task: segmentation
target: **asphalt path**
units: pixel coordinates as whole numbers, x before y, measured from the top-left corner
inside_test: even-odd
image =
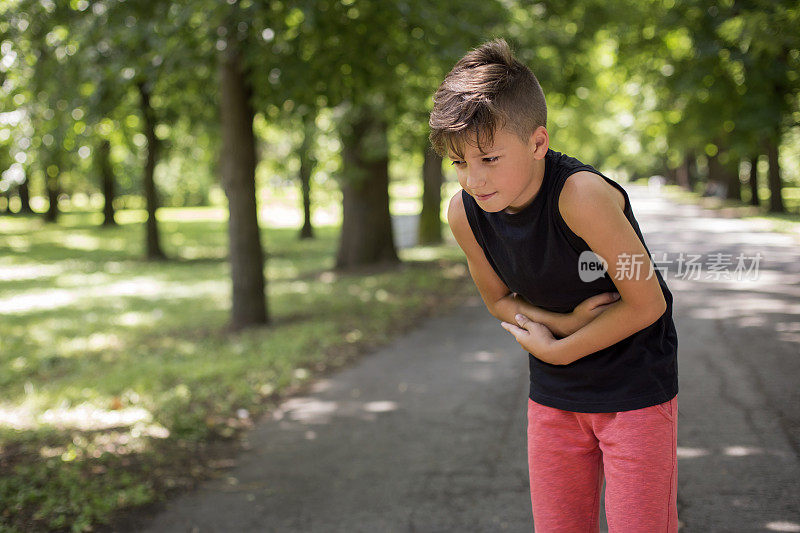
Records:
[[[439,316],[341,372],[316,382],[307,395],[290,398],[256,425],[234,467],[194,491],[176,498],[135,530],[152,532],[532,532],[525,437],[528,378],[526,353],[483,307],[477,295],[447,316]],[[666,278],[675,299],[674,308],[679,340],[678,451],[679,516],[682,532],[800,531],[800,248],[797,236],[769,232],[763,223],[719,217],[698,207],[671,203],[645,187],[627,186],[636,215],[657,265],[668,268]],[[700,271],[678,271],[681,253],[699,255]],[[740,253],[749,268],[760,252],[757,268],[744,277],[734,271]]]

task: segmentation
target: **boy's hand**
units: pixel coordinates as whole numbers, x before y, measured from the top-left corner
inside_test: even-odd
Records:
[[[519,344],[530,353],[542,361],[552,364],[566,364],[558,360],[553,350],[557,341],[551,332],[545,325],[531,320],[527,317],[519,313],[515,317],[519,326],[505,322],[501,323],[502,327],[511,333],[516,339]]]
[[[567,320],[567,327],[566,336],[570,335],[594,320],[611,305],[619,301],[620,297],[619,293],[615,292],[606,292],[591,297],[578,304],[570,314]]]

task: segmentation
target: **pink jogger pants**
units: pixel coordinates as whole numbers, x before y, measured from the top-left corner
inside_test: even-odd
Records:
[[[677,503],[677,396],[664,403],[636,410],[604,413],[578,413],[545,406],[528,399],[528,457],[533,518],[536,533],[596,533],[599,529],[599,505],[604,476],[606,483],[605,504],[609,533],[672,533],[678,531]]]

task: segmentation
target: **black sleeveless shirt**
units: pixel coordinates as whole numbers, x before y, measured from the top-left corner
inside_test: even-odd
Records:
[[[462,190],[463,202],[470,227],[493,269],[511,291],[520,295],[533,305],[555,312],[568,313],[584,300],[599,293],[617,291],[608,272],[590,282],[583,282],[579,275],[579,255],[592,249],[570,229],[559,212],[558,200],[566,178],[578,171],[589,171],[599,175],[622,192],[625,198],[624,213],[647,251],[650,254],[632,210],[627,193],[619,184],[576,159],[550,149],[545,156],[545,170],[542,185],[531,203],[520,211],[512,214],[502,211],[494,213],[484,211],[469,194]],[[565,365],[555,365],[544,362],[529,353],[530,398],[538,403],[560,409],[586,413],[626,411],[646,407],[671,400],[678,393],[677,352],[677,335],[672,316],[673,298],[659,270],[654,269],[668,307],[662,316],[651,325],[612,345]],[[642,265],[640,275],[647,276],[650,270]]]

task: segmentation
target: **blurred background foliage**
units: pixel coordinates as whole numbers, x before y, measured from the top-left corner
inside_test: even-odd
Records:
[[[504,36],[539,77],[548,99],[552,145],[628,180],[661,174],[676,182],[682,166],[690,166],[689,185],[702,189],[709,159],[717,157],[745,188],[750,163],[757,161],[765,203],[776,191],[768,186],[769,154],[776,151],[782,187],[796,187],[799,173],[797,138],[800,16],[796,2],[725,1],[712,4],[695,0],[542,2],[514,1],[451,3],[336,1],[281,2],[271,1],[142,3],[106,1],[2,0],[0,28],[0,173],[0,209],[22,210],[18,187],[27,186],[34,210],[47,210],[48,186],[68,211],[75,196],[80,207],[101,203],[96,154],[101,140],[111,141],[110,164],[117,187],[115,207],[141,207],[141,178],[147,144],[137,86],[147,86],[156,120],[155,133],[163,145],[154,171],[163,206],[212,205],[221,201],[217,165],[219,142],[216,53],[223,44],[225,18],[234,17],[251,75],[260,161],[257,173],[260,186],[292,186],[299,169],[298,152],[303,136],[302,115],[313,112],[320,135],[314,143],[313,184],[334,194],[337,188],[329,179],[341,172],[339,132],[349,104],[379,95],[380,105],[390,120],[392,180],[417,180],[432,92],[453,62],[469,48],[490,37]],[[786,199],[796,211],[796,194],[791,191]]]

